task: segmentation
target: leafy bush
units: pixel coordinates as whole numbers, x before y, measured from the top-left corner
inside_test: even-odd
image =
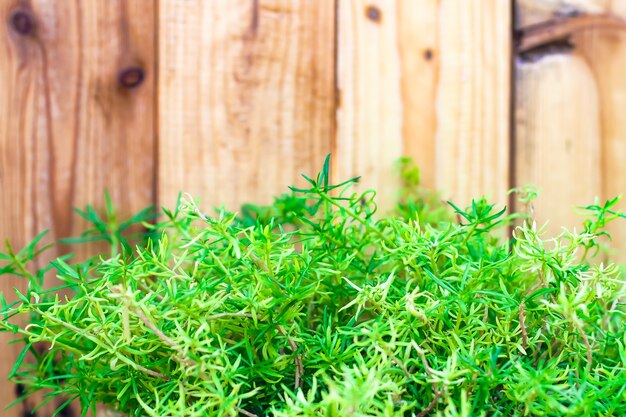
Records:
[[[465,209],[444,210],[433,195],[415,189],[417,172],[403,161],[400,167],[411,190],[405,191],[395,215],[375,217],[374,191],[350,194],[351,180],[338,185],[329,184],[328,161],[316,179],[307,178],[310,187],[279,197],[271,207],[245,206],[240,215],[222,210],[207,217],[191,199],[181,199],[173,211],[163,210],[166,219],[151,228],[151,237],[132,246],[92,210],[80,212],[96,224],[96,234],[116,247],[109,256],[72,264],[67,256],[32,274],[26,264],[37,255],[37,240],[17,254],[11,249],[0,257],[6,263],[0,272],[28,278],[28,290],[13,304],[2,299],[2,328],[20,335],[24,348],[10,377],[25,386],[25,397],[41,389],[49,390],[48,400],[58,396],[80,401],[84,414],[99,401],[132,416],[527,416],[626,416],[626,364],[623,278],[614,264],[593,261],[608,221],[622,215],[611,209],[617,200],[587,207],[588,217],[580,233],[565,231],[555,239],[544,239],[528,213],[506,213],[481,199]],[[47,270],[54,268],[63,286],[46,290],[41,283]],[[13,323],[21,316],[30,321],[24,328]],[[514,219],[519,224],[508,239]],[[132,220],[146,219],[146,211]]]

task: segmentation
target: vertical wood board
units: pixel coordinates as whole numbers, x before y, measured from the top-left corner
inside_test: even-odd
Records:
[[[440,11],[440,70],[437,99],[438,128],[436,138],[436,188],[461,205],[468,205],[471,199],[484,195],[492,202],[507,204],[506,193],[510,186],[510,130],[511,44],[512,22],[511,2],[495,0],[459,2],[454,0],[442,0]]]
[[[410,110],[406,108],[408,101],[415,97],[410,87],[419,81],[414,78],[419,62],[407,57],[415,56],[419,44],[414,45],[415,49],[403,50],[400,33],[403,29],[410,34],[422,8],[402,2],[384,0],[374,1],[339,1],[338,3],[337,76],[338,95],[337,110],[337,135],[334,170],[336,182],[359,176],[361,177],[360,191],[370,188],[376,189],[379,208],[385,211],[393,206],[398,183],[393,167],[394,161],[404,154],[404,136],[412,134],[404,129],[412,127],[403,123],[405,116]],[[430,124],[434,118],[432,100],[426,89],[427,100],[418,100],[411,103],[416,107],[425,102],[423,115],[415,115],[410,122]],[[433,152],[427,144],[424,148],[424,155]],[[429,172],[427,167],[422,167],[423,171]],[[426,131],[433,127],[424,126]],[[403,97],[403,83],[406,93]],[[406,14],[399,14],[402,9]]]
[[[516,159],[516,179],[519,186],[530,184],[539,188],[540,196],[534,204],[536,220],[540,226],[549,221],[547,232],[550,237],[558,234],[563,226],[581,230],[582,218],[575,212],[575,207],[591,204],[599,192],[601,183],[600,158],[600,132],[598,99],[595,81],[584,60],[572,53],[566,52],[539,57],[534,61],[517,60],[516,139],[515,155]]]
[[[567,142],[574,145],[557,155],[550,165],[558,168],[562,176],[561,183],[544,174],[540,180],[549,190],[540,197],[546,212],[559,223],[570,226],[581,223],[582,217],[573,215],[572,205],[589,205],[597,196],[601,201],[626,193],[626,185],[623,173],[623,167],[626,160],[626,122],[622,110],[626,101],[626,81],[623,76],[626,52],[626,36],[623,31],[595,26],[571,36],[572,51],[565,57],[551,57],[540,51],[534,56],[553,64],[528,65],[522,72],[524,77],[533,79],[536,85],[543,84],[551,93],[542,104],[552,103],[553,107],[538,117],[526,131],[529,136],[523,139],[532,141],[538,144],[535,154],[558,151],[554,147]],[[557,17],[563,18],[569,15],[602,15],[624,20],[626,16],[626,3],[621,1],[599,0],[518,0],[518,29]],[[625,260],[626,223],[618,221],[609,226],[609,230],[613,236],[613,246],[618,249],[617,259]],[[518,112],[538,114],[539,110],[535,110],[540,104],[535,101],[541,95],[548,95],[535,90],[538,96],[525,102],[518,101]],[[520,155],[518,159],[518,183],[525,178],[539,175]],[[516,86],[519,95],[527,93],[524,81]],[[564,98],[558,105],[554,96],[560,96]],[[568,182],[564,182],[567,171],[570,175]],[[619,208],[623,210],[626,206],[622,203]]]
[[[86,227],[71,211],[90,202],[97,207],[102,205],[104,188],[108,189],[121,214],[138,210],[154,203],[153,172],[154,133],[153,129],[154,83],[154,2],[141,0],[78,2],[42,0],[24,1],[0,0],[1,27],[0,32],[0,186],[3,196],[0,206],[0,238],[9,237],[15,248],[20,248],[40,231],[49,230],[48,242],[79,233]],[[119,72],[132,66],[144,68],[145,76],[141,84],[131,89],[122,88],[117,81]],[[0,378],[5,379],[16,357],[18,346],[14,345],[6,350],[0,365]],[[4,276],[0,289],[8,299],[14,299],[12,287],[25,289],[25,282]],[[0,408],[15,400],[15,387],[7,383],[0,395]],[[20,416],[27,412],[19,405],[1,415]],[[0,340],[2,345],[15,336],[2,333]],[[49,252],[43,260],[49,259],[60,252]],[[84,257],[89,249],[76,249]],[[49,407],[39,413],[52,414]]]
[[[598,89],[602,140],[600,161],[601,167],[602,182],[600,195],[602,199],[609,199],[618,196],[626,197],[626,118],[623,113],[626,106],[626,78],[623,73],[626,66],[626,32],[613,30],[609,31],[601,30],[579,33],[572,39],[578,52],[587,62],[595,78]],[[612,245],[616,251],[615,258],[620,261],[626,260],[626,220],[618,220],[611,224],[608,229],[612,237]],[[626,1],[611,1],[606,4],[603,12],[609,14],[626,21]],[[617,208],[626,211],[626,201],[622,200]]]
[[[411,156],[421,169],[423,185],[444,191],[444,197],[466,204],[472,198],[485,194],[500,203],[505,203],[509,180],[509,117],[511,8],[507,1],[464,2],[433,0],[419,2],[379,0],[375,1],[339,1],[338,54],[338,85],[339,89],[336,180],[363,175],[363,188],[374,188],[378,190],[383,209],[391,207],[396,198],[395,189],[397,182],[392,163],[402,155]]]
[[[623,72],[626,67],[626,35],[622,33],[599,33],[589,32],[577,36],[575,42],[580,53],[588,62],[597,84],[599,98],[601,134],[602,138],[601,143],[600,172],[602,180],[598,194],[604,200],[619,196],[626,197],[626,119],[623,112],[626,107],[626,79]],[[617,258],[622,261],[626,259],[626,220],[620,219],[609,226],[614,246],[618,251]],[[622,200],[617,207],[622,211],[626,210],[626,203]]]
[[[321,168],[325,155],[331,151],[335,127],[334,114],[334,37],[335,15],[334,2],[271,0],[236,2],[225,0],[208,1],[161,0],[159,4],[159,199],[163,205],[172,205],[179,191],[186,191],[202,199],[203,207],[222,205],[235,210],[243,202],[269,203],[274,195],[288,190],[301,173],[313,175]]]

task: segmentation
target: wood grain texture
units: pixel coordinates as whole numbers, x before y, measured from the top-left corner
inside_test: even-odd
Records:
[[[550,206],[589,203],[594,195],[606,199],[626,193],[626,182],[624,174],[624,166],[626,162],[626,118],[622,115],[626,102],[626,82],[623,76],[623,69],[626,64],[626,35],[620,30],[600,26],[574,35],[571,39],[573,49],[566,65],[562,62],[560,70],[573,91],[568,93],[570,100],[564,101],[557,111],[560,115],[580,113],[580,117],[565,128],[566,132],[574,132],[578,149],[569,162],[574,164],[583,161],[581,169],[576,170],[573,164],[569,169],[576,179],[576,187],[563,185],[566,191],[553,184],[556,193],[549,193],[543,197]],[[626,21],[626,2],[612,0],[568,0],[547,2],[538,0],[519,0],[519,24],[536,23],[554,16],[564,16],[568,14],[607,16],[616,20]],[[614,247],[622,252],[617,254],[617,260],[626,260],[626,254],[623,249],[626,244],[626,223],[617,221],[609,229],[614,239]],[[536,141],[543,142],[545,126],[535,126]],[[590,129],[594,132],[591,136],[581,137],[581,133],[575,133],[576,129]],[[587,152],[589,146],[593,146],[595,154],[589,155],[577,154]],[[554,72],[554,67],[544,65],[542,71]],[[568,199],[559,204],[563,193],[569,193]],[[580,223],[580,219],[572,219],[569,211],[569,223]],[[557,122],[546,117],[543,121],[552,125]],[[597,96],[592,104],[582,103]],[[518,85],[518,92],[523,90],[523,85]],[[626,209],[623,201],[619,208]],[[527,103],[523,106],[532,106],[536,104]],[[591,169],[591,175],[587,175],[587,169]],[[536,74],[535,78],[545,76]],[[592,160],[596,165],[590,167]],[[581,180],[583,188],[578,187]],[[581,78],[576,82],[575,77]],[[581,91],[580,85],[585,86]]]
[[[623,75],[626,67],[626,37],[623,33],[607,32],[589,32],[576,37],[574,41],[578,51],[588,64],[594,74],[598,90],[600,113],[601,135],[601,150],[600,167],[602,179],[600,194],[602,199],[608,199],[619,195],[626,196],[626,119],[623,112],[626,107],[626,80]],[[617,257],[621,262],[626,261],[626,221],[620,220],[610,225],[609,230],[613,239],[613,246],[618,250]],[[622,200],[618,207],[621,211],[626,211],[626,201]]]
[[[243,202],[268,203],[272,196],[285,191],[303,172],[313,175],[320,169],[325,155],[331,151],[334,134],[334,38],[335,10],[333,1],[307,1],[265,0],[245,1],[161,0],[159,4],[159,138],[159,200],[166,205],[172,205],[179,191],[186,191],[202,199],[204,208],[223,204],[234,210]]]
[[[417,56],[417,44],[414,50],[402,50],[400,28],[404,27],[412,39],[411,28],[420,9],[401,1],[406,15],[399,15],[400,7],[396,1],[338,1],[338,49],[337,75],[338,79],[337,136],[334,170],[336,182],[358,176],[362,177],[360,189],[373,188],[377,190],[379,207],[384,211],[392,207],[397,181],[393,171],[393,164],[404,152],[404,137],[416,132],[403,131],[405,103],[415,97],[411,87],[414,81],[408,79],[418,68],[407,68],[418,63],[414,60],[403,61],[403,53]],[[426,102],[423,120],[428,124],[433,123],[432,93],[429,98],[428,88],[425,95],[430,99]],[[431,158],[423,158],[422,162],[433,159],[432,147],[426,135],[424,156],[429,153]],[[419,116],[411,120],[418,124]],[[413,106],[419,106],[419,102],[413,102]],[[422,167],[427,173],[429,167]]]
[[[400,88],[402,96],[402,121],[403,155],[410,156],[419,165],[421,182],[425,186],[433,189],[436,185],[435,172],[436,150],[435,141],[437,126],[436,97],[440,71],[439,24],[439,1],[430,0],[426,1],[398,0],[397,5],[398,49],[400,57]]]
[[[50,231],[49,240],[77,234],[85,227],[72,213],[72,207],[87,204],[101,205],[105,188],[109,189],[113,200],[123,213],[140,209],[154,202],[153,180],[154,26],[154,2],[145,0],[69,1],[37,0],[26,1],[0,0],[1,27],[0,32],[0,186],[3,196],[0,206],[0,238],[9,237],[14,246],[21,247],[37,233],[45,229]],[[117,78],[119,71],[132,65],[145,68],[146,78],[140,86],[128,90],[120,87]],[[0,365],[0,379],[5,380],[16,355],[16,346],[5,350]],[[11,299],[12,287],[24,288],[24,283],[4,276],[0,289]],[[3,383],[0,395],[0,408],[15,398],[14,387]],[[18,407],[2,412],[3,416],[21,416],[24,411]],[[11,337],[2,333],[0,342],[3,346]],[[38,414],[50,415],[49,408]]]
[[[393,161],[402,155],[410,155],[420,166],[424,185],[443,190],[445,195],[463,203],[469,202],[470,196],[489,194],[503,204],[509,184],[509,132],[510,46],[511,12],[508,2],[494,1],[482,2],[381,0],[377,1],[339,1],[338,78],[339,93],[336,179],[359,175],[364,178],[362,187],[377,188],[384,209],[395,201]]]
[[[517,9],[517,27],[521,27],[539,23],[549,20],[554,17],[581,14],[600,14],[604,13],[609,5],[613,3],[621,2],[621,0],[516,0],[515,2]]]
[[[509,1],[492,0],[460,2],[452,0],[442,0],[439,16],[441,20],[439,29],[440,69],[437,97],[436,176],[437,189],[460,204],[469,204],[471,199],[485,195],[492,201],[502,204],[507,202],[506,193],[510,186],[510,130],[511,44],[511,5]]]
[[[516,178],[518,185],[533,184],[539,188],[541,194],[535,205],[536,218],[539,224],[549,221],[548,234],[553,235],[560,232],[562,226],[580,228],[583,219],[574,212],[574,207],[591,204],[600,191],[601,179],[600,157],[601,135],[599,119],[599,104],[595,80],[585,61],[573,53],[564,52],[537,57],[535,61],[517,61],[516,138]]]

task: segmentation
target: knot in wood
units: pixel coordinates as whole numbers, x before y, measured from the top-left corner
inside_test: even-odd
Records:
[[[18,10],[11,15],[10,19],[10,23],[14,31],[22,35],[27,35],[31,34],[34,30],[35,26],[35,21],[32,15],[28,11],[22,10]]]
[[[119,72],[118,77],[118,81],[121,86],[125,88],[130,89],[134,88],[140,85],[144,81],[145,75],[144,70],[140,67],[136,66],[132,66],[124,69]]]
[[[381,21],[382,15],[382,14],[381,10],[377,7],[373,5],[370,5],[366,8],[365,13],[366,17],[370,20],[377,23]]]

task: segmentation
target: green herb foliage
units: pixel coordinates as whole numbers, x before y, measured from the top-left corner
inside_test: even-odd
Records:
[[[151,236],[131,250],[119,227],[111,227],[91,210],[81,212],[95,221],[95,235],[114,245],[110,255],[77,264],[67,257],[56,260],[45,269],[31,274],[28,264],[37,254],[37,240],[21,251],[0,254],[1,274],[21,275],[28,280],[28,290],[10,305],[2,298],[2,329],[19,335],[23,350],[10,376],[25,386],[25,397],[44,388],[48,401],[58,396],[80,401],[84,414],[101,402],[131,416],[527,416],[626,416],[626,335],[624,331],[624,282],[616,265],[594,261],[607,222],[622,215],[612,209],[617,200],[586,207],[587,216],[580,233],[565,231],[556,238],[546,240],[532,219],[532,210],[510,214],[481,199],[464,209],[454,205],[446,211],[433,194],[415,190],[420,174],[405,160],[399,164],[407,188],[394,215],[376,216],[375,192],[351,193],[355,179],[336,185],[330,184],[328,159],[321,173],[304,188],[295,188],[268,207],[244,206],[240,214],[220,210],[213,217],[204,214],[193,200],[181,198],[175,210],[163,210],[164,220],[152,227]],[[64,284],[61,288],[43,289],[43,275],[53,268]],[[518,190],[523,202],[531,205],[531,193]],[[150,218],[145,211],[123,226]],[[28,318],[26,328],[14,324],[19,316]],[[507,232],[517,218],[512,239]]]

